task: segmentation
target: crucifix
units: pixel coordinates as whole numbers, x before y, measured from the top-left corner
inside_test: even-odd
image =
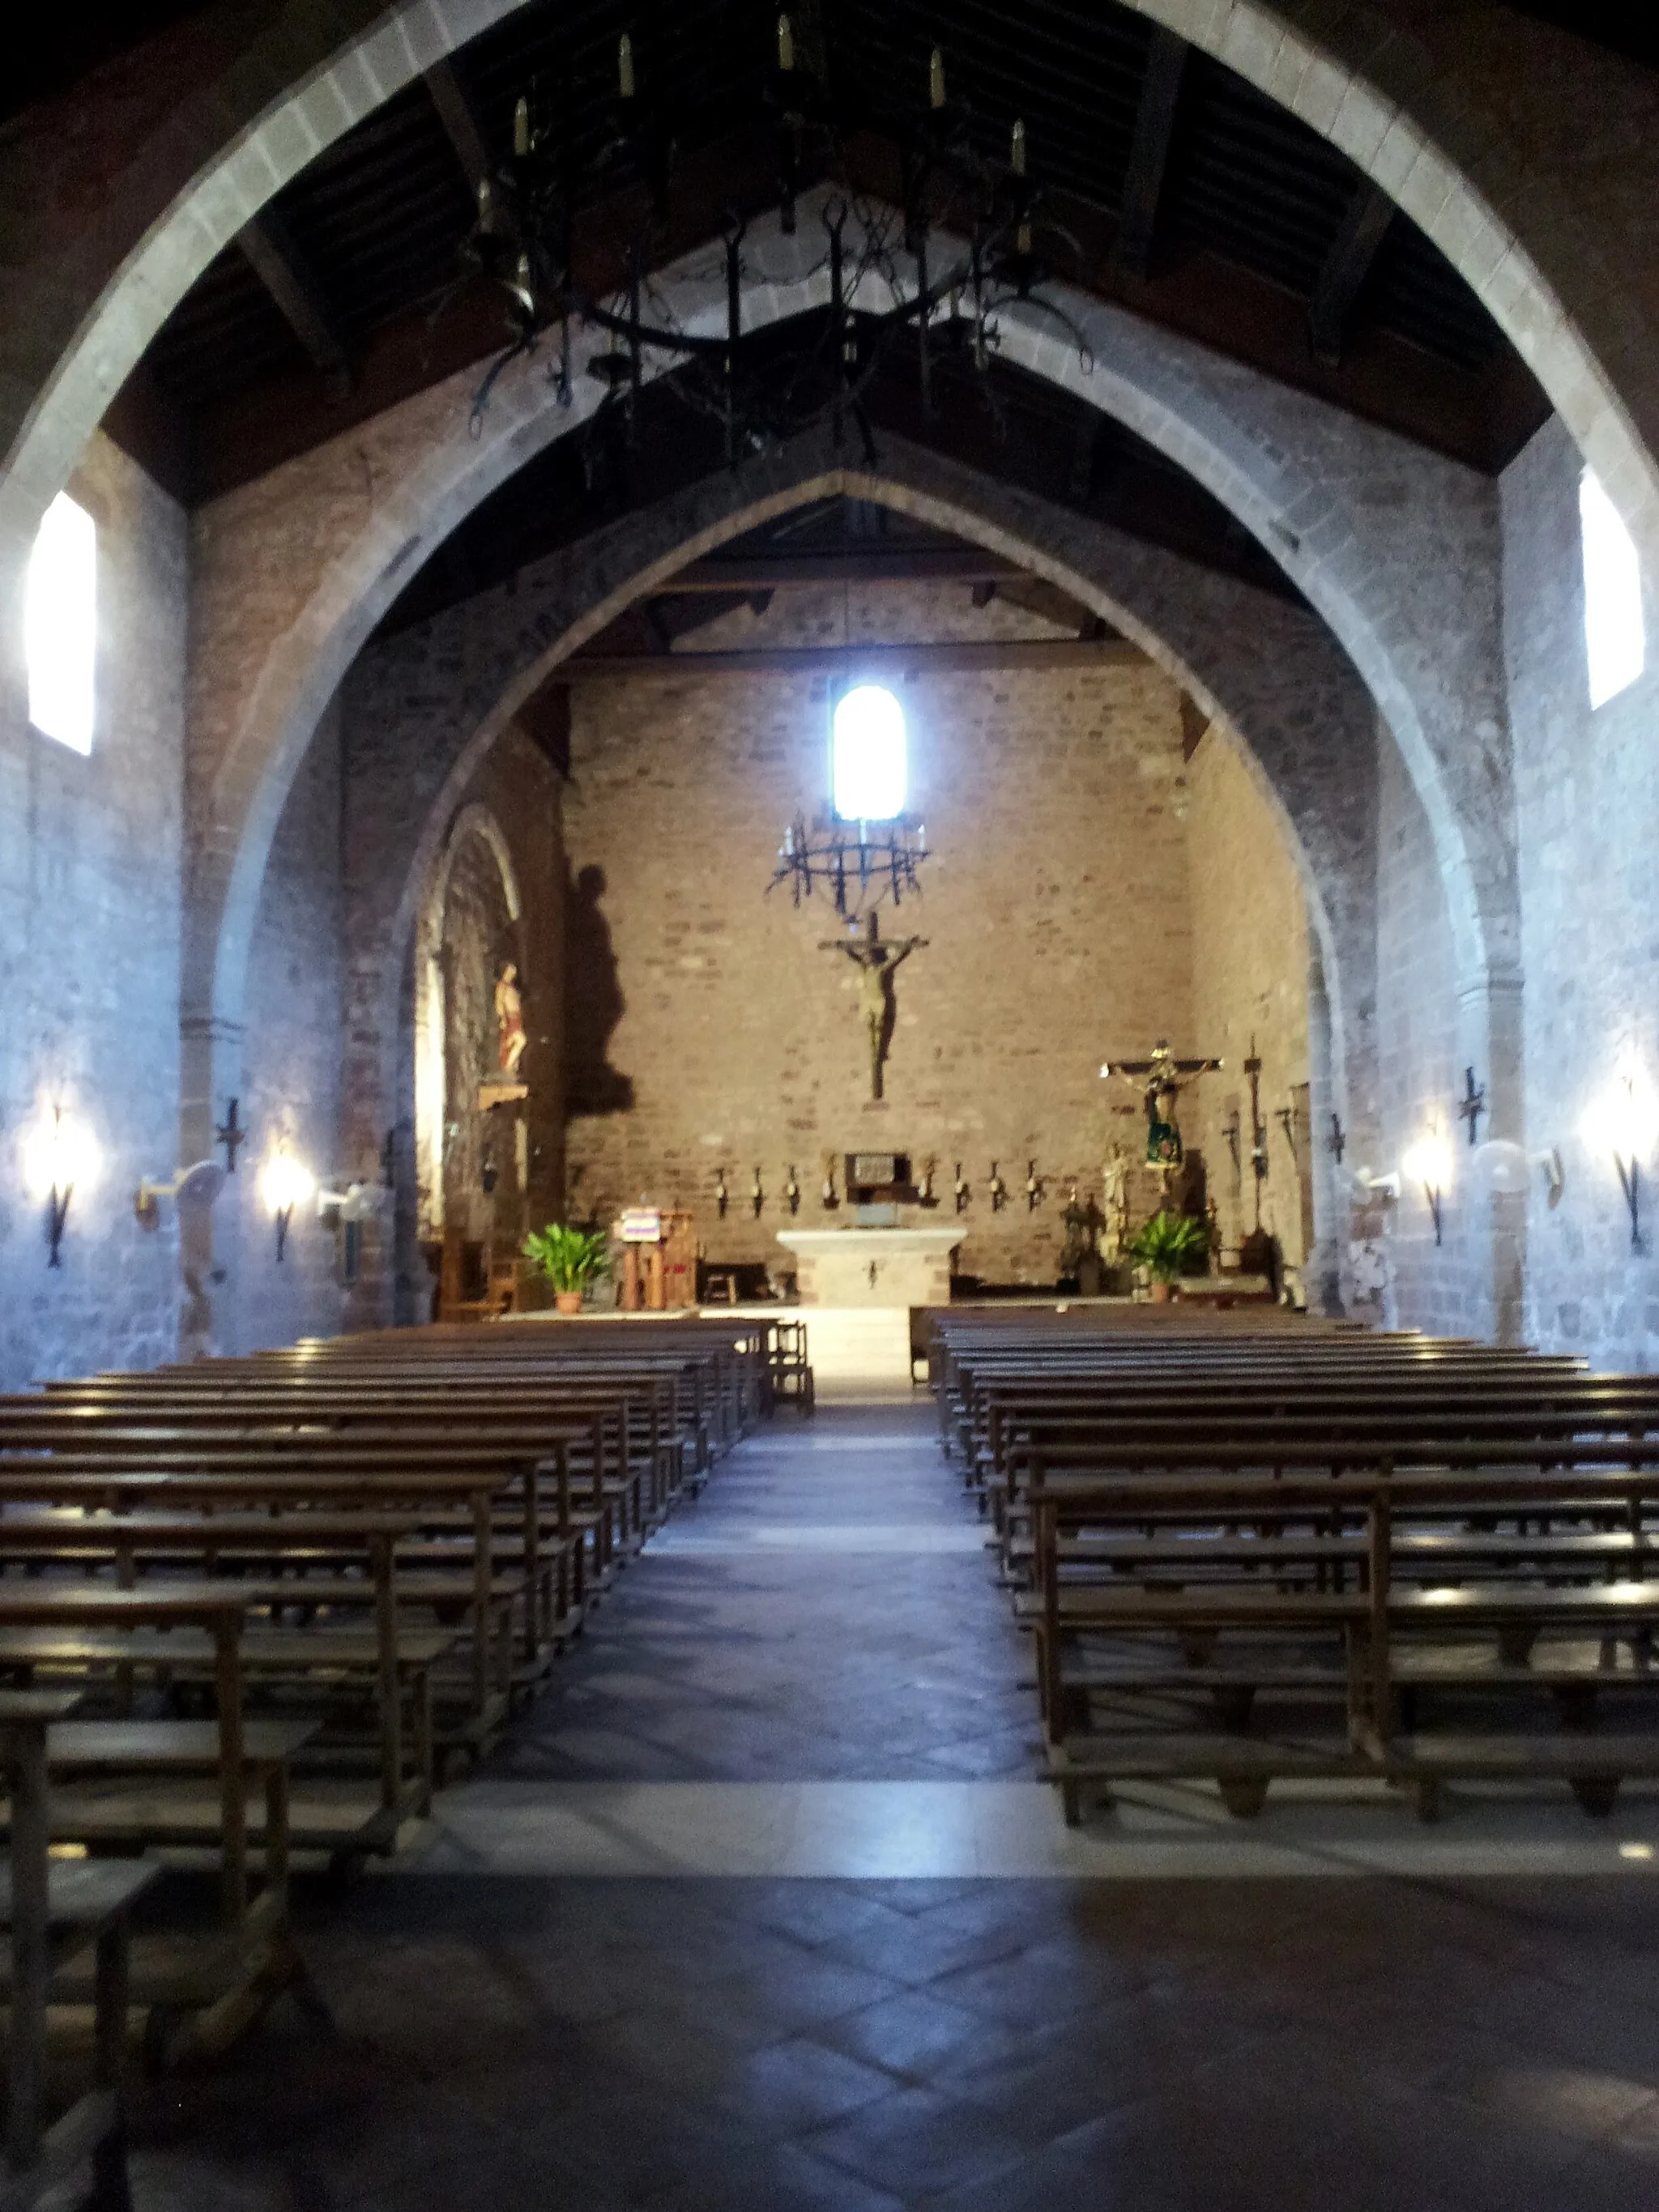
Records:
[[[878,915],[872,908],[866,916],[864,935],[822,942],[817,949],[843,954],[860,969],[860,1004],[869,1039],[872,1099],[879,1101],[884,1097],[883,1073],[896,1015],[893,975],[898,965],[915,950],[925,948],[927,940],[918,937],[884,942],[879,939]]]
[[[228,1174],[235,1173],[237,1151],[246,1139],[248,1132],[239,1124],[239,1098],[233,1096],[228,1101],[225,1121],[215,1128],[215,1141],[225,1148]]]
[[[1261,1184],[1269,1170],[1266,1127],[1260,1113],[1260,1079],[1263,1066],[1252,1036],[1249,1054],[1243,1065],[1249,1081],[1252,1108],[1252,1143],[1250,1158],[1255,1181],[1255,1229],[1261,1230]]]
[[[1476,1085],[1474,1067],[1466,1068],[1466,1094],[1458,1107],[1459,1116],[1468,1123],[1468,1143],[1473,1148],[1478,1145],[1478,1124],[1486,1111],[1486,1088]]]
[[[1103,1064],[1100,1072],[1103,1079],[1120,1079],[1135,1083],[1141,1090],[1147,1123],[1146,1163],[1166,1175],[1182,1164],[1185,1152],[1176,1115],[1181,1091],[1192,1079],[1222,1069],[1224,1063],[1219,1058],[1176,1059],[1166,1040],[1159,1039],[1148,1060]]]

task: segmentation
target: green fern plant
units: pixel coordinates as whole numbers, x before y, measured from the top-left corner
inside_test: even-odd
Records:
[[[1127,1244],[1127,1254],[1158,1281],[1172,1282],[1201,1256],[1207,1254],[1210,1243],[1209,1226],[1204,1220],[1161,1211],[1151,1218]]]
[[[543,1230],[527,1234],[522,1248],[525,1255],[541,1269],[555,1292],[575,1293],[584,1291],[603,1267],[608,1251],[608,1237],[603,1231],[587,1231],[568,1224],[548,1224]]]

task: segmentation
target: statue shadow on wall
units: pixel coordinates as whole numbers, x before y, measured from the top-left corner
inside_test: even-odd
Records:
[[[565,1000],[566,1109],[568,1116],[610,1115],[630,1110],[635,1100],[632,1078],[609,1065],[610,1041],[625,1008],[609,925],[600,906],[608,887],[604,869],[589,864],[568,882],[566,890],[567,984]]]

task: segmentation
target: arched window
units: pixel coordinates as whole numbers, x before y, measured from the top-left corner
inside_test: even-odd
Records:
[[[85,755],[91,751],[95,714],[97,530],[90,514],[61,492],[43,517],[30,558],[26,589],[25,641],[30,722],[35,729]]]
[[[1639,556],[1626,526],[1594,473],[1587,469],[1581,478],[1580,503],[1584,597],[1584,620],[1590,705],[1595,709],[1618,695],[1643,674],[1645,664],[1645,639]]]
[[[906,728],[902,709],[894,693],[878,684],[861,684],[846,691],[835,708],[832,727],[832,788],[836,814],[844,820],[877,822],[891,820],[904,811],[908,776]]]

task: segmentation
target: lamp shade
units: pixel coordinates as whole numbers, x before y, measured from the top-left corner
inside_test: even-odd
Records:
[[[1437,1191],[1445,1189],[1452,1181],[1453,1165],[1452,1148],[1444,1135],[1438,1132],[1425,1132],[1407,1150],[1401,1161],[1401,1174],[1407,1181]]]

